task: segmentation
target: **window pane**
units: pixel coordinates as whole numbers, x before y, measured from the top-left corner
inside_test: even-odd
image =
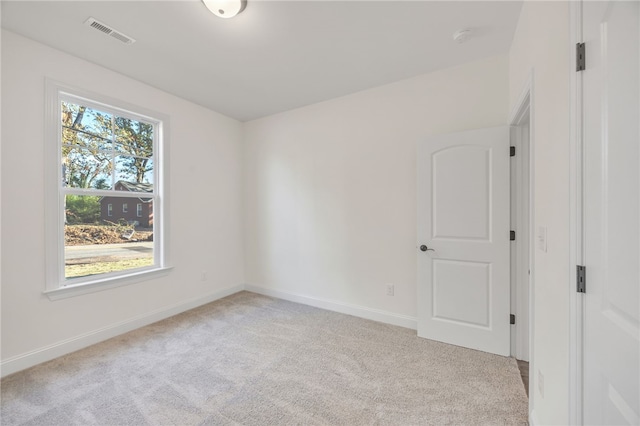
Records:
[[[114,121],[115,123],[115,150],[129,154],[132,156],[149,158],[153,156],[153,125],[121,117],[116,117]]]
[[[149,158],[134,157],[128,156],[117,156],[115,161],[116,171],[116,182],[123,181],[135,184],[143,184],[141,187],[143,192],[151,192],[153,188],[153,159]]]
[[[63,128],[73,129],[110,139],[112,134],[112,115],[107,113],[103,112],[87,107],[62,101],[62,122]]]
[[[57,214],[62,216],[58,223],[63,222],[64,254],[64,265],[57,264],[56,269],[64,268],[64,283],[47,283],[47,288],[55,290],[61,286],[80,285],[100,280],[105,273],[110,274],[147,271],[163,265],[164,260],[157,257],[164,252],[154,247],[162,242],[154,240],[153,204],[155,200],[154,171],[155,166],[154,145],[159,143],[155,119],[130,119],[123,116],[136,117],[136,113],[122,110],[117,106],[101,106],[101,100],[85,101],[71,93],[58,89],[58,95],[66,100],[57,103],[60,110],[54,119],[59,129],[57,149],[58,155],[52,159],[62,177],[62,182],[54,182],[65,205]],[[58,226],[56,233],[48,229],[48,238],[61,238]],[[60,253],[50,248],[50,259],[60,259]],[[93,108],[86,104],[95,105],[98,109]],[[159,263],[155,265],[155,256]]]
[[[62,146],[62,165],[64,185],[77,188],[87,188],[110,189],[112,184],[112,179],[111,174],[112,170],[111,155],[100,151],[76,147]]]
[[[136,212],[123,213],[123,204],[132,202],[132,198],[67,195],[65,199],[65,279],[127,270],[154,265],[153,248],[153,222],[150,210],[152,199],[147,203],[142,203],[142,217],[137,217]],[[112,216],[108,216],[110,204]]]

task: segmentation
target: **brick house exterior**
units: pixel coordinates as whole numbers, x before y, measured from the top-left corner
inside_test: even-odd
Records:
[[[101,209],[101,220],[105,221],[118,223],[119,221],[124,220],[131,224],[144,228],[149,228],[153,227],[153,205],[152,198],[138,198],[107,196],[100,199]],[[118,191],[153,192],[153,184],[118,181],[113,188]]]

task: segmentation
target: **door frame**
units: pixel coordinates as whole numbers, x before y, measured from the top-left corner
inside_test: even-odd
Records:
[[[527,91],[517,114],[511,122],[511,145],[515,147],[516,153],[511,162],[512,175],[511,180],[511,230],[516,231],[516,238],[511,247],[511,277],[512,311],[516,316],[515,327],[512,328],[512,356],[519,360],[529,361],[530,354],[529,323],[529,298],[531,261],[530,257],[531,245],[531,212],[529,208],[530,200],[530,178],[529,165],[530,135],[531,131],[530,120],[530,92]]]
[[[569,268],[569,354],[569,424],[583,424],[583,367],[582,363],[584,349],[583,334],[584,328],[585,300],[584,295],[576,292],[576,265],[584,265],[584,247],[583,206],[584,185],[583,178],[584,162],[582,129],[583,125],[582,118],[582,74],[575,69],[576,59],[576,43],[583,41],[582,15],[582,0],[569,3],[570,53],[569,69],[570,79],[570,170],[569,177],[570,181],[569,194],[570,213]]]
[[[520,230],[524,238],[516,238],[515,259],[510,260],[512,265],[521,265],[520,271],[516,272],[520,278],[528,276],[528,292],[518,291],[517,280],[511,282],[511,291],[516,295],[514,304],[516,319],[515,330],[515,352],[511,356],[522,357],[523,351],[528,351],[530,378],[535,370],[534,349],[535,313],[535,251],[533,246],[534,236],[535,210],[535,120],[534,97],[534,69],[530,69],[529,75],[510,115],[509,123],[512,128],[512,142],[516,149],[516,181],[510,183],[517,186],[516,191],[524,196],[528,195],[527,200],[516,201],[516,231]],[[531,423],[535,394],[532,389],[534,380],[529,380],[529,419]],[[528,179],[524,179],[523,173],[526,169],[523,162],[528,163]],[[528,135],[522,135],[522,127],[528,125]],[[527,265],[529,273],[525,275],[522,266]],[[518,319],[526,316],[527,321],[520,321]],[[524,227],[517,225],[527,223]]]

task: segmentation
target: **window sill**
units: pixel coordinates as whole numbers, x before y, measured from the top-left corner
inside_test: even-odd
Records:
[[[81,295],[93,293],[144,281],[155,278],[167,275],[174,267],[163,267],[150,270],[141,271],[121,276],[99,279],[78,284],[45,291],[43,293],[52,301],[64,299]]]

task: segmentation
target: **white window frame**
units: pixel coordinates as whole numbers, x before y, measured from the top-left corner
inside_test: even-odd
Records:
[[[138,217],[142,217],[142,203],[137,203],[136,208],[136,216]]]
[[[113,205],[114,204],[111,203],[107,204],[107,215],[108,217],[112,217],[113,215]]]
[[[135,283],[167,274],[171,268],[169,264],[169,232],[167,224],[168,200],[168,173],[169,167],[167,153],[169,130],[169,119],[166,115],[98,94],[89,92],[48,79],[46,80],[45,143],[45,174],[46,178],[45,203],[47,211],[45,227],[46,233],[46,287],[44,293],[52,300],[62,299]],[[62,100],[76,103],[120,116],[154,124],[154,210],[159,213],[154,214],[154,265],[145,267],[84,277],[65,279],[64,230],[64,195],[70,191],[62,186],[63,179],[62,170],[60,166],[62,141],[61,104]],[[91,190],[91,195],[113,196],[113,190]],[[141,194],[123,192],[118,192],[118,196],[138,198]],[[73,188],[72,192],[81,195],[82,189]]]
[[[124,213],[128,213],[128,203],[123,203],[122,206],[122,212]]]

